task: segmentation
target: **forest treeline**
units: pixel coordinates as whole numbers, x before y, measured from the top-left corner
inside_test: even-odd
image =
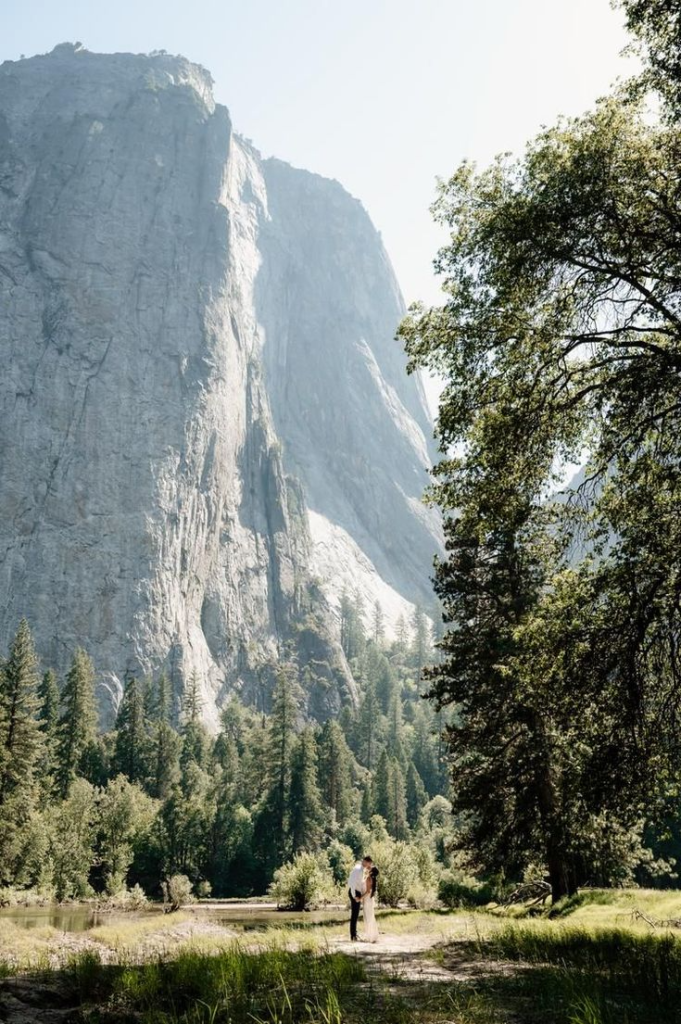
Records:
[[[278,869],[301,852],[321,860],[321,878],[342,884],[353,858],[369,844],[382,844],[385,860],[407,845],[421,844],[425,860],[402,878],[412,888],[433,875],[433,863],[448,859],[442,835],[449,827],[450,804],[441,796],[447,788],[439,715],[419,697],[421,672],[432,656],[431,621],[418,609],[410,626],[400,620],[394,641],[386,641],[380,606],[367,617],[358,599],[345,594],[340,609],[342,643],[359,690],[358,705],[344,707],[337,718],[318,724],[305,719],[305,696],[294,657],[279,663],[267,712],[246,706],[233,696],[222,711],[220,732],[211,736],[202,723],[199,679],[195,676],[186,684],[179,709],[166,674],[151,680],[127,675],[114,729],[99,733],[94,665],[83,649],[76,650],[64,680],[39,668],[28,622],[22,621],[0,670],[0,886],[27,889],[58,899],[120,894],[137,885],[150,897],[160,897],[163,881],[176,875],[187,876],[196,894],[226,896],[265,892]]]
[[[482,172],[466,162],[441,186],[434,213],[450,237],[436,259],[446,298],[438,308],[414,307],[400,330],[413,367],[425,367],[446,381],[436,426],[442,456],[432,496],[444,512],[448,555],[438,569],[436,588],[452,627],[441,644],[441,659],[427,677],[435,704],[457,712],[448,733],[460,841],[480,872],[549,873],[555,901],[586,883],[621,884],[637,860],[672,883],[679,851],[681,766],[681,64],[679,3],[666,0],[624,0],[620,4],[639,49],[644,71],[598,102],[593,111],[543,130],[519,159],[504,154]]]

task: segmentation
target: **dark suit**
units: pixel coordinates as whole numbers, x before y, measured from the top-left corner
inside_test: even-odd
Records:
[[[355,890],[349,889],[348,891],[351,902],[350,936],[352,941],[357,938],[357,924],[361,906],[361,902],[356,898],[361,898],[362,894],[360,890]]]

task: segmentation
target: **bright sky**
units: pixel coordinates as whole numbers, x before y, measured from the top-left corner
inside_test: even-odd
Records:
[[[49,51],[57,42],[80,40],[89,50],[142,52],[162,48],[205,65],[214,76],[216,99],[229,107],[235,127],[264,153],[337,179],[363,202],[383,236],[406,299],[436,302],[439,290],[431,266],[441,237],[429,214],[437,176],[448,177],[464,156],[486,164],[498,151],[519,151],[541,125],[553,123],[559,114],[577,114],[589,107],[630,64],[619,55],[627,41],[621,13],[612,11],[609,0],[295,0],[24,0],[0,0],[0,60]]]

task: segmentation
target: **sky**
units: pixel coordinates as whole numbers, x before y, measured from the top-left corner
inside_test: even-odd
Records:
[[[521,152],[526,141],[560,115],[578,115],[632,67],[620,54],[627,42],[621,13],[606,0],[282,0],[27,0],[0,0],[0,61],[48,51],[59,42],[79,41],[90,50],[147,52],[157,48],[181,54],[209,68],[215,80],[215,97],[229,108],[235,128],[262,151],[337,180],[362,201],[382,235],[407,302],[437,303],[440,292],[431,264],[443,236],[429,215],[437,178],[447,178],[465,157],[483,166],[501,151]]]

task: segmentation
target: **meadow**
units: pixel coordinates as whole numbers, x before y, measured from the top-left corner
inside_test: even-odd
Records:
[[[199,909],[132,919],[128,923],[104,924],[77,936],[49,928],[29,929],[0,918],[0,1019],[12,1022],[40,1020],[40,1009],[47,1007],[61,1019],[106,1024],[135,1020],[145,1024],[446,1024],[669,1024],[681,1019],[681,929],[664,925],[681,917],[681,894],[637,890],[593,890],[554,909],[492,907],[474,911],[383,911],[380,915],[381,941],[377,946],[349,944],[342,910],[334,920],[314,921],[302,913],[298,922],[280,927],[268,920],[261,929],[230,928]]]

